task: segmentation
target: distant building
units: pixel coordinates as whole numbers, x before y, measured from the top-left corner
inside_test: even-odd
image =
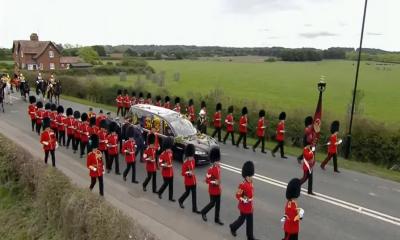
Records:
[[[71,56],[67,56],[65,57],[61,57],[60,60],[60,68],[63,69],[69,69],[73,67],[71,66],[78,64],[78,65],[84,63],[82,59],[79,57]]]

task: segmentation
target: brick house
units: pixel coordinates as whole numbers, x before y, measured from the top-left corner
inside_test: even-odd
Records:
[[[61,53],[60,49],[56,45],[56,44],[50,41],[39,41],[38,35],[35,33],[30,34],[30,40],[14,40],[12,49],[13,57],[15,64],[16,68],[20,69],[35,70],[56,70],[63,69],[60,62],[61,58]]]

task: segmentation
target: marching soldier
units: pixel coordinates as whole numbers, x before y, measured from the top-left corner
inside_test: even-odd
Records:
[[[310,145],[313,143],[314,136],[313,125],[313,120],[312,116],[307,116],[304,121],[305,125],[304,133],[303,138],[303,147],[307,147],[305,146]],[[303,158],[303,152],[297,159],[300,165]]]
[[[180,207],[184,209],[184,207],[183,203],[190,193],[192,194],[192,212],[195,213],[200,214],[200,213],[197,208],[196,187],[196,178],[194,170],[195,168],[195,159],[194,161],[195,148],[193,144],[188,144],[185,149],[185,157],[186,157],[182,165],[182,171],[181,173],[184,177],[185,191],[178,201]]]
[[[240,135],[238,140],[236,144],[237,147],[239,147],[239,145],[242,139],[243,139],[243,147],[244,149],[248,149],[247,144],[247,129],[248,121],[247,116],[248,112],[247,107],[243,107],[242,111],[242,115],[239,121],[239,133]]]
[[[279,119],[280,121],[277,126],[276,133],[276,138],[277,142],[278,142],[276,146],[272,151],[271,153],[274,158],[275,156],[275,154],[278,149],[280,149],[281,158],[285,159],[287,158],[284,154],[284,144],[285,126],[286,112],[281,112],[279,116]]]
[[[135,91],[132,91],[131,103],[131,107],[132,106],[137,104],[136,93]]]
[[[163,107],[167,109],[171,109],[170,98],[171,97],[167,96],[166,95]]]
[[[180,113],[181,113],[180,99],[181,98],[177,97],[175,99],[175,106],[173,110],[174,111]]]
[[[216,224],[223,225],[220,219],[220,212],[221,190],[222,192],[221,185],[221,172],[219,163],[221,158],[220,152],[220,148],[212,148],[210,152],[210,159],[212,166],[208,169],[206,177],[206,182],[209,186],[208,189],[210,197],[210,201],[208,205],[206,205],[201,211],[203,221],[208,221],[206,216],[209,211],[215,206],[215,216],[214,220]]]
[[[173,154],[172,150],[173,144],[173,139],[170,137],[168,137],[163,140],[163,152],[160,154],[159,159],[159,165],[160,165],[162,169],[161,173],[163,178],[163,184],[158,191],[158,195],[161,200],[162,196],[162,195],[165,189],[168,187],[169,193],[169,201],[174,202],[176,201],[173,197]]]
[[[73,146],[73,151],[75,154],[78,150],[78,146],[80,145],[81,135],[80,131],[81,123],[80,117],[81,117],[80,113],[79,111],[75,111],[74,114],[74,131]]]
[[[252,178],[254,174],[254,166],[253,162],[247,161],[242,168],[242,175],[244,180],[239,186],[236,195],[237,200],[239,201],[238,207],[240,212],[240,215],[236,221],[229,225],[230,229],[232,235],[236,237],[237,233],[236,232],[242,225],[246,220],[246,234],[248,240],[255,240],[253,233],[253,213],[254,209],[253,206],[254,190],[253,185]]]
[[[49,118],[51,119],[50,126],[52,130],[53,130],[56,135],[56,139],[58,139],[58,130],[57,119],[56,119],[58,114],[57,109],[57,105],[53,103],[52,105],[51,103],[51,111],[49,113]]]
[[[337,160],[337,146],[341,144],[342,140],[338,138],[339,127],[340,125],[339,121],[333,121],[331,125],[331,135],[327,144],[328,146],[328,155],[325,160],[321,163],[321,169],[325,170],[325,167],[328,162],[333,158],[334,172],[341,173],[338,169]]]
[[[57,140],[55,134],[51,128],[50,127],[50,119],[48,118],[44,118],[43,121],[43,129],[44,129],[40,136],[40,142],[43,146],[43,149],[45,153],[44,163],[47,164],[48,158],[50,153],[52,160],[52,166],[55,167],[55,150],[57,146]]]
[[[32,133],[34,130],[36,122],[36,109],[37,111],[36,102],[36,97],[34,96],[29,96],[29,101],[30,103],[28,107],[28,114],[31,120]]]
[[[107,138],[107,142],[108,158],[109,162],[107,168],[107,173],[108,173],[112,170],[112,166],[115,159],[115,173],[116,175],[120,175],[119,166],[119,161],[118,142],[118,136],[116,132],[117,128],[117,123],[113,121],[113,122],[110,123],[109,127],[109,131],[110,133]]]
[[[266,154],[265,147],[265,133],[266,127],[265,114],[265,110],[260,110],[259,114],[259,118],[257,126],[257,132],[256,132],[258,140],[257,141],[254,145],[253,148],[254,153],[261,141],[262,150],[261,152],[265,154]]]
[[[218,135],[218,141],[221,142],[221,133],[222,123],[221,118],[222,120],[222,115],[221,113],[222,107],[221,103],[217,103],[216,108],[216,112],[214,113],[213,120],[213,124],[215,129],[212,135],[213,139],[217,133]]]
[[[152,100],[152,96],[150,92],[149,94],[148,92],[147,97],[144,103],[147,104],[152,105],[153,104]]]
[[[50,104],[49,102],[45,104],[44,107],[44,111],[45,109],[44,113],[43,118],[47,117],[50,118],[51,112],[51,102]]]
[[[140,92],[139,95],[138,104],[144,104],[144,96],[142,92]]]
[[[35,116],[36,122],[36,131],[39,136],[40,134],[41,129],[42,125],[42,122],[44,118],[44,112],[45,112],[43,108],[43,103],[40,101],[39,100],[36,104],[36,118]]]
[[[93,135],[90,137],[92,148],[91,152],[88,153],[87,158],[87,167],[89,170],[89,174],[91,178],[91,183],[89,188],[91,192],[96,183],[97,178],[99,182],[99,192],[100,196],[104,196],[104,189],[103,180],[104,168],[101,151],[98,150],[99,140],[98,136],[97,135]]]
[[[64,109],[61,105],[57,107],[57,114],[58,112],[56,119],[58,134],[58,141],[59,145],[65,146],[65,127],[64,122],[66,118],[65,119],[64,113]]]
[[[86,148],[88,154],[89,150],[89,146],[88,146],[90,134],[90,129],[88,121],[88,117],[87,113],[82,113],[81,118],[81,122],[79,130],[80,132],[80,158],[83,158],[83,155],[85,154],[85,150]]]
[[[98,150],[102,152],[105,158],[106,165],[109,161],[108,159],[107,142],[108,135],[107,128],[108,130],[107,122],[104,118],[100,123],[100,129],[98,133],[99,141],[99,143]]]
[[[230,106],[228,109],[228,114],[225,119],[226,130],[226,134],[223,140],[223,143],[226,144],[226,141],[229,135],[231,135],[232,139],[232,145],[235,145],[234,134],[234,123],[233,110],[233,106]]]
[[[143,157],[146,162],[146,166],[147,176],[142,186],[143,186],[143,191],[147,191],[146,188],[150,180],[152,180],[152,192],[157,194],[156,177],[157,166],[156,161],[156,154],[157,150],[154,145],[155,141],[155,137],[154,133],[150,133],[148,136],[148,146],[146,150],[144,152]]]
[[[315,164],[315,162],[314,153],[311,145],[310,144],[305,147],[304,146],[303,155],[303,176],[301,180],[301,185],[305,183],[308,179],[308,194],[312,195],[316,195],[313,192],[312,188],[313,182],[313,168]]]
[[[285,207],[285,214],[281,221],[285,223],[283,228],[284,232],[284,238],[281,240],[298,240],[299,226],[300,221],[303,217],[304,211],[301,207],[299,209],[296,201],[299,197],[301,192],[301,184],[299,179],[295,178],[288,183],[286,191],[286,197],[287,201]]]
[[[98,133],[100,129],[101,128],[97,127],[96,122],[96,117],[91,117],[89,120],[89,127],[90,125],[89,131],[89,133],[90,137],[92,135],[98,135]]]
[[[162,106],[161,100],[161,96],[157,95],[159,96],[156,96],[156,99],[155,106],[160,107]]]
[[[72,146],[74,143],[74,122],[75,120],[73,116],[73,109],[71,108],[67,108],[66,113],[67,117],[64,120],[64,124],[66,128],[67,138],[66,148],[68,149],[72,139]]]
[[[102,120],[106,119],[106,117],[103,112],[103,110],[100,110],[99,113],[96,118],[96,126],[100,128],[100,124]]]
[[[124,111],[123,116],[124,118],[129,111],[131,104],[131,97],[130,97],[127,89],[125,89],[124,92],[125,95],[123,99],[123,103]]]
[[[121,111],[121,116],[123,116],[123,103],[124,97],[122,95],[122,90],[119,89],[117,92],[117,96],[116,100],[117,106],[117,117]]]
[[[186,111],[190,122],[193,124],[194,124],[196,120],[196,116],[195,112],[193,99],[190,99],[188,103],[188,106]]]
[[[133,126],[129,126],[126,132],[126,135],[127,139],[124,143],[123,146],[122,151],[125,156],[125,159],[127,166],[124,172],[123,173],[123,180],[126,181],[126,178],[131,168],[132,168],[132,183],[138,184],[139,183],[136,179],[136,144],[134,138],[134,128]]]

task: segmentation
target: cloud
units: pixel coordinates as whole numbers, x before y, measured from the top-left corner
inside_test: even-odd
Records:
[[[368,32],[367,31],[367,35],[372,36],[381,36],[385,34],[382,33]]]
[[[318,32],[313,32],[299,33],[299,36],[305,38],[309,38],[309,39],[321,37],[327,37],[338,36],[338,34],[333,33],[325,31],[320,31]]]
[[[258,30],[261,32],[268,32],[271,30],[267,28],[262,28]]]
[[[304,27],[312,27],[314,25],[310,24],[304,24]]]
[[[277,36],[270,36],[266,38],[269,39],[278,39],[282,37]]]
[[[260,12],[275,11],[281,11],[288,10],[299,9],[302,7],[294,0],[288,0],[284,1],[278,0],[223,0],[222,3],[224,9],[231,12],[243,14]]]

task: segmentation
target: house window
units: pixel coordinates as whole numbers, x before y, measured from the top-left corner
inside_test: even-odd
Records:
[[[40,70],[43,70],[43,63],[40,63],[39,66],[40,66]]]
[[[54,63],[50,63],[49,68],[50,66],[50,70],[54,70],[55,68],[55,64]]]
[[[49,52],[49,56],[50,58],[54,58],[54,52],[50,50]]]
[[[29,64],[27,65],[28,69],[29,70],[33,70],[34,68],[33,64]]]

